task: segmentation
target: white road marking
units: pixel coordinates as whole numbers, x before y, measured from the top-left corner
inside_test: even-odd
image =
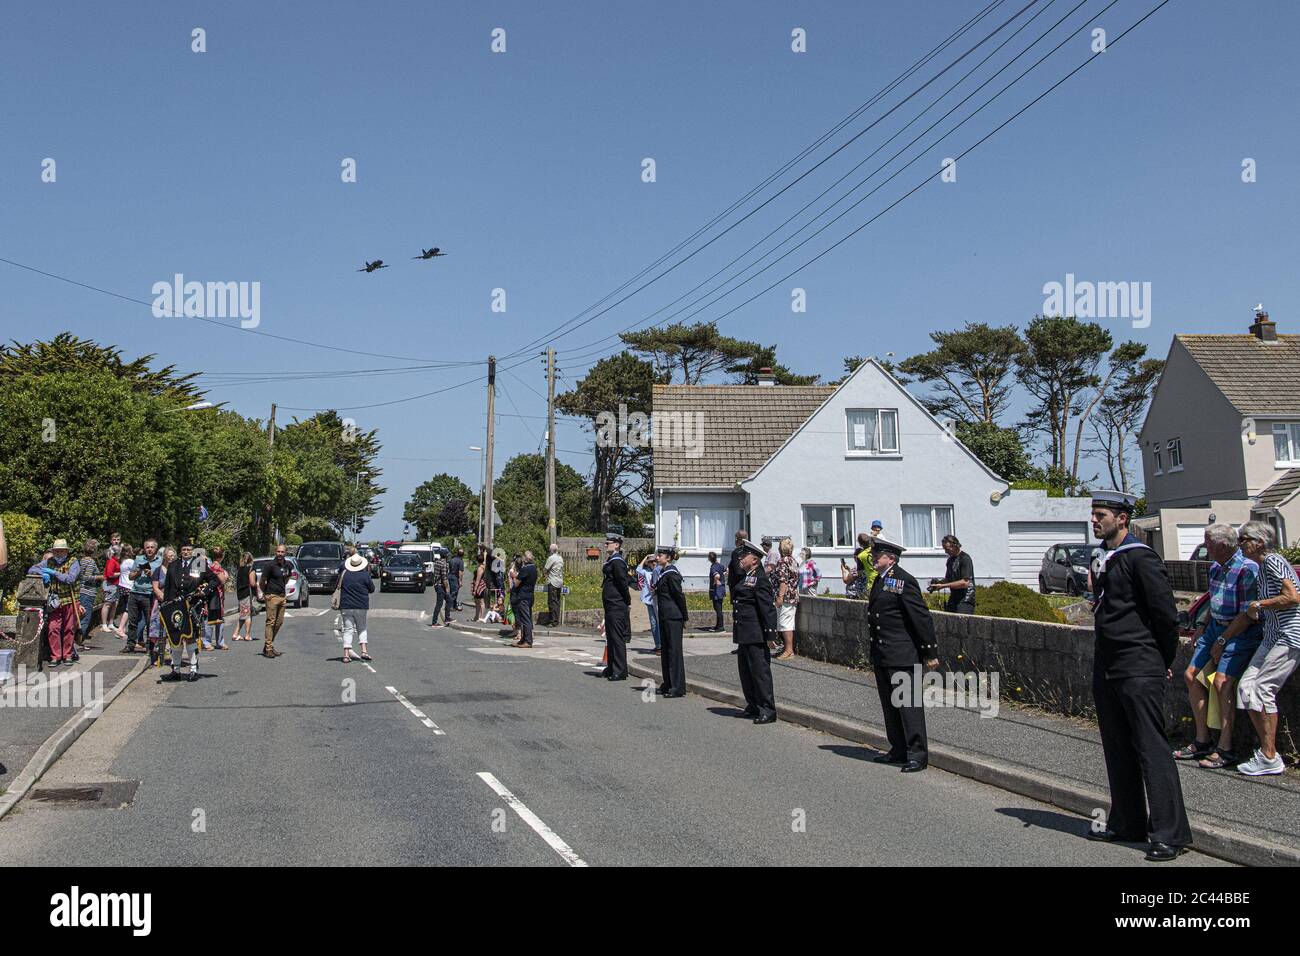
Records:
[[[363,666],[364,666],[372,673],[378,674],[376,670],[367,662],[363,662]]]
[[[589,866],[571,848],[492,774],[488,772],[480,772],[476,775],[490,786],[516,813],[528,825],[571,866],[578,867]]]
[[[334,609],[330,608],[326,608],[319,611],[314,615],[319,617],[331,612]]]
[[[402,703],[404,707],[416,717],[420,719],[423,724],[430,729],[437,735],[445,735],[445,732],[442,730],[420,710],[413,705],[406,697],[397,691],[395,687],[387,686],[386,689],[395,696],[396,699]]]

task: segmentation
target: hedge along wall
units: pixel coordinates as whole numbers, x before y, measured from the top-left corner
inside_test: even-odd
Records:
[[[1032,704],[1054,713],[1095,718],[1092,689],[1094,635],[1093,628],[937,612],[933,613],[941,670],[999,672],[1000,692],[1005,699]],[[861,669],[870,669],[866,601],[802,597],[798,606],[796,626],[796,652],[804,657]],[[1181,741],[1192,736],[1191,714],[1183,675],[1192,654],[1191,641],[1182,641],[1165,696],[1166,729],[1171,738]],[[1298,749],[1293,733],[1300,734],[1300,677],[1293,677],[1279,696],[1279,751],[1294,755]],[[1248,755],[1257,743],[1248,718],[1238,711],[1233,744],[1238,753]]]

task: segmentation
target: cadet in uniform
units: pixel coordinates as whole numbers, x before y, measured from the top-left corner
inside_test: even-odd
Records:
[[[195,556],[190,542],[181,545],[180,555],[166,566],[160,613],[170,646],[171,670],[162,680],[198,680],[199,643],[202,635],[204,615],[203,610],[209,593],[215,590],[219,582],[206,557]],[[190,669],[187,678],[182,678],[180,671],[187,649]]]
[[[1136,497],[1121,491],[1095,492],[1092,503],[1092,531],[1105,547],[1094,582],[1095,637],[1093,691],[1112,800],[1106,829],[1089,832],[1090,840],[1150,842],[1145,859],[1156,862],[1173,860],[1192,843],[1178,772],[1164,731],[1164,697],[1178,643],[1177,611],[1163,560],[1128,531]]]
[[[741,716],[751,717],[754,724],[768,724],[776,721],[776,715],[771,671],[769,642],[775,640],[777,620],[771,584],[761,564],[764,553],[760,546],[746,539],[740,546],[739,566],[740,576],[732,590],[733,626],[733,642],[737,644],[739,675],[747,705]]]
[[[928,767],[928,746],[918,662],[931,669],[938,666],[936,641],[933,622],[916,579],[897,564],[905,548],[878,535],[871,540],[872,559],[876,574],[869,596],[868,617],[871,660],[884,717],[890,750],[874,759],[879,763],[900,764],[903,772],[919,772]],[[896,706],[892,697],[897,686],[903,695],[903,706]]]
[[[626,680],[628,675],[626,646],[630,635],[630,598],[628,568],[621,551],[623,536],[614,532],[608,532],[606,540],[608,557],[602,568],[602,596],[607,644],[608,664],[601,675],[612,681]]]
[[[661,641],[661,659],[663,682],[659,689],[660,695],[667,698],[678,698],[685,696],[685,679],[683,645],[683,633],[688,616],[682,578],[673,561],[675,557],[675,549],[670,546],[659,546],[656,553],[661,572],[653,588],[656,602]]]

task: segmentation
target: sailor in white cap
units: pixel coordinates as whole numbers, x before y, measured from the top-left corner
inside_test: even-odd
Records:
[[[605,618],[608,664],[602,673],[608,680],[617,681],[626,680],[628,675],[626,646],[630,635],[630,604],[629,575],[626,561],[621,552],[623,537],[620,533],[610,531],[606,536],[607,559],[602,567],[602,601]]]
[[[771,583],[762,566],[763,548],[746,539],[739,546],[739,577],[732,589],[733,625],[733,642],[738,645],[738,666],[740,679],[747,706],[740,716],[750,717],[756,725],[776,722],[776,714],[770,660],[769,642],[776,640],[777,620]]]
[[[919,772],[928,767],[928,745],[922,693],[921,666],[931,670],[939,665],[933,621],[916,579],[898,564],[904,547],[879,535],[871,539],[872,558],[876,574],[869,596],[868,615],[870,655],[890,746],[889,752],[874,759],[879,763],[899,764],[903,772]]]
[[[1145,859],[1158,862],[1173,860],[1192,843],[1178,772],[1164,730],[1164,700],[1179,639],[1177,613],[1165,565],[1155,551],[1138,540],[1129,530],[1136,497],[1120,491],[1099,491],[1092,496],[1092,531],[1105,547],[1094,582],[1095,636],[1093,693],[1111,793],[1112,806],[1104,829],[1089,831],[1090,840],[1149,842]]]

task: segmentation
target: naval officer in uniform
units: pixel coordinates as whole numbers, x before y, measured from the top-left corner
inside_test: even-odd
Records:
[[[606,548],[608,556],[602,568],[602,601],[605,618],[608,664],[602,673],[609,681],[627,680],[628,673],[626,645],[630,635],[630,604],[629,575],[626,561],[621,551],[624,536],[615,532],[608,532],[606,538]]]
[[[1146,859],[1155,862],[1172,861],[1193,842],[1178,773],[1165,733],[1164,699],[1179,641],[1177,611],[1164,562],[1157,553],[1128,531],[1136,496],[1116,491],[1095,492],[1092,503],[1092,531],[1105,547],[1094,578],[1095,638],[1093,692],[1112,800],[1106,828],[1088,833],[1093,840],[1148,842]]]
[[[869,595],[868,615],[870,655],[890,746],[890,751],[875,758],[878,763],[900,764],[903,772],[919,772],[928,767],[928,748],[919,664],[930,670],[938,666],[937,647],[933,622],[916,579],[898,564],[903,547],[878,535],[870,541],[873,565],[877,573]],[[895,693],[901,694],[901,701],[895,702]]]
[[[675,549],[670,546],[659,546],[656,551],[656,558],[661,570],[657,581],[653,586],[661,638],[661,659],[663,682],[659,689],[660,695],[667,698],[679,698],[685,696],[685,683],[683,633],[688,616],[682,577],[674,563]]]
[[[751,717],[754,724],[768,724],[776,721],[776,714],[770,662],[769,642],[775,641],[777,621],[772,586],[762,566],[763,550],[751,541],[745,539],[739,547],[738,567],[740,574],[732,591],[733,623],[733,642],[737,644],[739,675],[747,705],[741,716]]]

